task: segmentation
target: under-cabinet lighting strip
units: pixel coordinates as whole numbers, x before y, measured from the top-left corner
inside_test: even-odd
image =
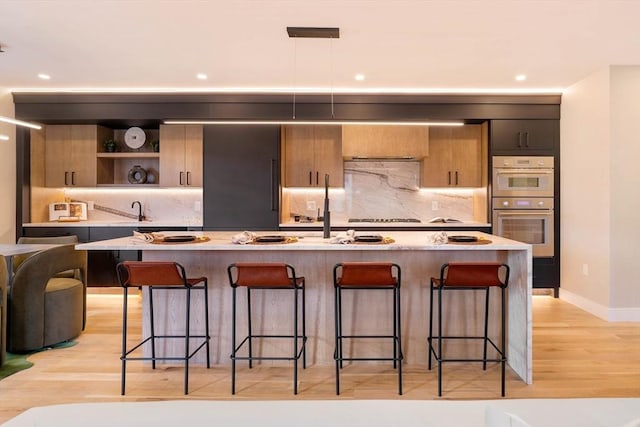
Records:
[[[214,125],[359,125],[378,126],[382,125],[405,126],[463,126],[465,122],[451,121],[442,122],[426,121],[345,121],[335,120],[327,121],[319,120],[282,120],[278,121],[260,120],[165,120],[163,124],[172,124],[187,125],[191,124]]]
[[[40,130],[42,127],[39,125],[19,120],[8,118],[9,117],[0,116],[0,122],[3,122],[16,125],[23,126],[34,129]]]

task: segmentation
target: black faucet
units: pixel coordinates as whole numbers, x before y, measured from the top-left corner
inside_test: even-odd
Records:
[[[138,221],[142,222],[145,218],[142,214],[142,206],[140,201],[134,201],[131,206],[131,208],[134,208],[135,205],[138,204]]]

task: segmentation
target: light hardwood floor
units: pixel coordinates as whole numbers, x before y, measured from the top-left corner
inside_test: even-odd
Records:
[[[154,371],[138,362],[130,363],[127,370],[127,396],[120,396],[121,295],[118,287],[107,290],[92,290],[88,300],[88,326],[73,347],[40,352],[29,357],[35,366],[0,381],[0,424],[30,407],[74,402],[162,400],[173,399],[221,400],[226,399],[259,400],[282,399],[436,399],[436,371],[426,371],[426,364],[404,367],[404,396],[397,396],[397,374],[390,366],[361,363],[345,367],[341,376],[342,395],[336,398],[333,366],[311,366],[300,373],[300,395],[292,395],[292,372],[289,366],[261,366],[250,371],[243,364],[239,369],[236,396],[230,395],[230,370],[228,366],[192,367],[190,373],[190,395],[182,395],[183,368],[179,366],[163,367]],[[640,323],[608,323],[558,299],[545,296],[534,296],[534,347],[533,351],[534,385],[526,385],[511,372],[507,371],[507,398],[632,397],[640,397]],[[480,365],[449,364],[444,366],[444,399],[499,399],[499,370],[496,365],[483,372]],[[136,310],[130,324],[140,324],[140,299],[132,296],[131,304]]]

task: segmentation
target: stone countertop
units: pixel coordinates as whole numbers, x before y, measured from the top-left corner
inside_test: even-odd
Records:
[[[141,221],[141,222],[133,220],[106,220],[102,221],[98,220],[85,220],[83,221],[78,221],[60,222],[54,221],[50,222],[30,223],[23,224],[23,227],[143,227],[147,228],[170,227],[202,227],[202,223],[194,223],[186,224],[185,222],[167,221]]]
[[[349,244],[331,243],[329,239],[324,239],[321,232],[277,232],[278,235],[298,238],[294,243],[232,244],[231,237],[239,232],[192,232],[191,235],[207,237],[209,241],[182,243],[150,243],[131,237],[127,237],[93,242],[76,245],[77,249],[92,250],[138,250],[205,251],[209,250],[246,251],[260,250],[271,251],[316,251],[335,250],[339,251],[422,250],[526,250],[531,251],[531,245],[497,236],[475,231],[465,231],[464,235],[474,236],[491,241],[487,244],[463,243],[451,243],[438,245],[431,243],[431,238],[434,233],[426,231],[381,231],[381,235],[393,239],[394,243],[357,243]],[[258,235],[275,235],[272,230],[262,232],[254,232]],[[166,235],[179,235],[185,232],[170,232]],[[457,235],[459,232],[451,231],[448,235]],[[369,231],[355,234],[373,234]],[[341,233],[332,232],[332,237]]]
[[[331,227],[350,228],[350,227],[357,228],[378,228],[382,229],[389,228],[405,228],[409,229],[414,228],[451,228],[486,227],[488,228],[492,226],[490,223],[476,222],[471,221],[467,222],[443,223],[438,223],[422,222],[418,223],[410,222],[382,222],[378,223],[368,222],[337,222],[331,221]],[[290,222],[278,224],[282,229],[291,228],[323,228],[323,222],[319,221],[315,222]]]

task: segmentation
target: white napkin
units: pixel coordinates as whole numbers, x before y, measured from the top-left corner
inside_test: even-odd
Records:
[[[232,243],[239,244],[246,244],[250,243],[254,241],[256,237],[255,233],[248,231],[242,231],[244,232],[232,236]]]
[[[442,231],[442,232],[433,233],[430,237],[431,244],[438,245],[446,244],[448,241],[448,237],[446,233],[447,232]]]
[[[355,232],[353,229],[349,229],[351,230],[348,230],[344,233],[339,233],[334,237],[330,239],[330,243],[335,243],[346,244],[353,243],[355,240]]]
[[[132,242],[136,243],[147,242],[145,243],[150,243],[154,241],[154,236],[150,233],[143,233],[135,231],[133,231],[133,235]]]

